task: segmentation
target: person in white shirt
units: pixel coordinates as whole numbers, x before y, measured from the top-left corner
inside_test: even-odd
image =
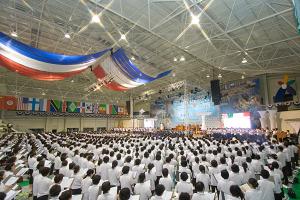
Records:
[[[37,165],[37,170],[34,171],[32,175],[33,177],[33,184],[32,189],[33,199],[37,199],[38,191],[38,185],[40,181],[40,179],[42,178],[41,171],[42,167],[43,169],[44,163],[45,162],[42,162]]]
[[[172,178],[175,177],[175,172],[174,165],[171,164],[171,159],[172,158],[168,157],[166,158],[166,162],[163,166],[163,168],[167,168],[169,173]]]
[[[273,176],[275,188],[274,189],[275,200],[281,200],[284,195],[283,193],[282,186],[282,179],[283,175],[280,169],[279,168],[279,164],[276,161],[272,162],[272,163],[270,175]]]
[[[111,186],[109,181],[104,181],[106,182],[102,183],[101,190],[102,190],[102,194],[96,199],[99,200],[115,200],[116,198],[116,196],[112,195],[114,194],[109,193]]]
[[[189,175],[185,172],[184,172],[180,174],[180,179],[181,179],[177,184],[175,188],[175,190],[177,193],[181,193],[185,192],[191,195],[189,196],[192,196],[193,192],[193,186],[192,184],[187,182],[188,176]]]
[[[88,189],[88,200],[97,200],[99,194],[99,190],[100,188],[99,183],[101,178],[100,176],[95,174],[94,176],[93,174],[92,180],[92,184]]]
[[[168,170],[169,169],[165,168],[162,170],[162,174],[163,176],[164,177],[160,178],[159,183],[160,184],[164,185],[166,191],[172,191],[172,190],[174,186],[173,182],[171,178],[171,176],[169,176]]]
[[[85,176],[81,183],[81,187],[83,196],[83,200],[88,200],[88,190],[89,188],[92,184],[92,178],[94,174],[94,170],[90,169],[89,169],[86,174],[86,178]]]
[[[195,184],[195,189],[196,193],[194,193],[191,200],[206,200],[210,198],[212,196],[208,193],[204,192],[205,188],[205,186],[203,182],[200,181]]]
[[[51,179],[47,177],[49,173],[50,169],[46,167],[42,167],[44,168],[41,168],[41,173],[42,177],[41,177],[36,181],[38,182],[37,189],[37,199],[40,200],[48,200],[49,193],[49,189],[52,183],[52,181]]]
[[[196,182],[197,182],[201,181],[204,185],[204,191],[208,192],[209,191],[210,179],[209,175],[207,174],[206,173],[205,167],[206,168],[204,165],[200,165],[199,168],[200,173],[196,175]]]
[[[149,179],[150,181],[150,188],[153,193],[155,189],[155,184],[156,178],[154,165],[151,163],[148,164],[148,169],[146,173],[145,172],[147,182]]]
[[[187,193],[180,193],[178,200],[190,200],[191,198],[191,196]]]
[[[155,187],[155,196],[152,196],[150,200],[163,200],[163,197],[162,197],[165,190],[165,187],[163,185],[159,184]]]
[[[259,186],[257,180],[254,178],[249,178],[248,182],[248,186],[249,185],[251,189],[249,189],[249,190],[245,192],[245,200],[262,200],[262,191],[258,189]]]
[[[131,175],[130,173],[129,175],[129,168],[130,170],[129,166],[124,166],[122,169],[122,175],[120,177],[120,183],[121,189],[125,188],[129,188],[131,193],[132,193],[132,187],[133,181]]]
[[[211,163],[211,167],[209,169],[210,176],[210,180],[211,188],[212,192],[215,192],[217,187],[218,181],[216,179],[216,174],[220,173],[219,172],[217,167],[218,165],[218,164],[216,160],[212,160]]]
[[[235,164],[234,163],[231,167],[231,171],[233,172],[230,173],[229,180],[235,183],[235,185],[237,185],[241,186],[243,183],[243,179],[242,175],[238,172],[240,172],[239,166]]]
[[[49,191],[49,200],[59,200],[59,195],[61,191],[61,186],[56,184],[52,186],[51,187]]]
[[[140,200],[148,200],[152,195],[152,193],[150,189],[150,184],[146,183],[145,184],[145,180],[146,178],[145,173],[141,173],[138,178],[138,183],[135,185],[134,190],[134,194],[139,195],[140,195]]]
[[[54,161],[54,165],[55,173],[58,174],[59,173],[59,169],[61,168],[62,163],[60,155],[61,155],[59,151],[56,156]]]
[[[134,162],[134,167],[133,165],[131,172],[132,170],[133,176],[133,183],[136,183],[138,178],[139,174],[144,172],[144,168],[139,164],[141,164],[141,160],[140,159],[136,159]]]
[[[72,178],[74,178],[74,179],[71,185],[72,193],[72,195],[76,195],[81,194],[82,190],[81,189],[81,183],[83,179],[81,174],[80,173],[80,169],[79,165],[75,165],[75,167],[73,169],[73,174]]]
[[[226,200],[243,200],[244,198],[244,193],[243,193],[238,185],[231,185],[230,188],[230,194],[231,195],[227,196]]]
[[[235,184],[234,182],[229,180],[229,174],[227,170],[222,170],[221,173],[221,177],[224,179],[218,180],[218,183],[217,188],[220,193],[219,194],[219,199],[221,200],[225,200],[224,197],[225,195],[229,195],[230,193],[230,187]]]
[[[120,175],[120,167],[118,167],[118,163],[115,159],[112,163],[112,167],[109,169],[108,173],[109,181],[112,186],[118,186],[120,185],[119,181]]]
[[[129,200],[131,196],[131,193],[129,188],[124,188],[120,190],[118,197],[119,197],[118,200]]]
[[[274,183],[268,180],[268,179],[270,176],[269,172],[266,170],[262,170],[261,172],[261,176],[263,179],[258,181],[259,185],[259,188],[262,192],[262,199],[265,200],[275,200],[274,192],[275,188],[275,187]]]
[[[63,174],[64,176],[68,177],[69,173],[68,161],[67,160],[63,160],[65,161],[62,161],[62,166],[59,170],[59,174]]]
[[[100,175],[102,180],[109,180],[108,173],[108,169],[109,171],[110,165],[108,164],[109,160],[109,157],[107,156],[106,155],[103,159],[103,163],[100,165],[99,170]]]
[[[155,175],[156,173],[156,185],[158,184],[159,180],[162,176],[163,161],[161,159],[161,155],[159,154],[157,154],[154,161],[153,162],[153,163],[155,167],[156,171]]]

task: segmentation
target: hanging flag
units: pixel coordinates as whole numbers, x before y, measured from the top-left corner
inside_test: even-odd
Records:
[[[50,107],[49,111],[52,112],[62,112],[62,106],[63,102],[59,100],[50,100]]]
[[[50,101],[46,99],[39,99],[39,111],[46,112],[46,111],[50,111]]]
[[[116,115],[118,114],[118,106],[116,105],[112,105],[112,109],[111,114]]]
[[[85,104],[87,103],[83,102],[79,102],[79,112],[81,113],[85,113]]]
[[[79,113],[80,111],[80,104],[79,102],[75,102],[67,101],[67,112],[74,113]]]
[[[4,96],[0,97],[0,110],[17,110],[17,98],[13,96]]]
[[[124,109],[124,107],[123,106],[119,106],[118,109],[118,114],[120,115],[124,115],[125,114]]]
[[[89,102],[85,102],[85,113],[93,113],[93,104]]]
[[[100,114],[107,114],[107,108],[106,110],[107,106],[106,104],[99,104],[98,111]]]
[[[28,101],[28,111],[40,111],[40,99],[36,98],[29,98]]]
[[[19,97],[18,99],[17,106],[17,110],[28,110],[28,104],[29,98],[25,97]]]
[[[112,109],[112,105],[106,104],[106,114],[111,114]]]
[[[94,114],[98,114],[99,113],[98,109],[99,105],[97,104],[93,104],[93,112]]]
[[[294,8],[295,15],[297,27],[298,33],[300,33],[300,0],[293,0]]]

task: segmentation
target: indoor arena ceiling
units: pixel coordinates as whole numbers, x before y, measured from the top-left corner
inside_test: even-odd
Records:
[[[0,30],[8,35],[15,31],[18,35],[18,40],[44,50],[54,52],[66,54],[88,54],[102,50],[108,47],[124,47],[129,57],[134,57],[133,61],[141,70],[150,75],[154,75],[169,69],[173,69],[173,73],[168,77],[126,92],[115,92],[104,89],[88,95],[85,89],[96,81],[90,70],[86,70],[83,74],[62,81],[52,82],[36,81],[1,68],[1,83],[7,85],[7,92],[12,95],[39,96],[44,95],[48,97],[72,99],[89,99],[103,101],[114,101],[127,99],[129,95],[139,96],[142,92],[152,89],[161,89],[172,83],[186,79],[192,87],[207,87],[209,80],[221,74],[223,82],[266,73],[300,73],[300,36],[297,32],[293,9],[292,0],[0,0]],[[99,15],[99,23],[91,23],[93,15]],[[126,39],[120,39],[122,34],[126,34]],[[64,34],[70,34],[70,39],[66,38]]]

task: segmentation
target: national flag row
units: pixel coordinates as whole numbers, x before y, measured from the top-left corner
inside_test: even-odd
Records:
[[[87,113],[120,115],[124,115],[128,113],[124,106],[113,105],[109,104],[99,104],[88,102],[83,102],[67,101],[42,99],[36,98],[23,97],[5,96],[0,96],[0,110],[6,110],[29,111],[52,112],[58,112],[81,113]]]

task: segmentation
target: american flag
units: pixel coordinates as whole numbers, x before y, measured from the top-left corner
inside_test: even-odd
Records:
[[[17,110],[28,110],[28,103],[29,99],[26,97],[19,97],[18,99],[17,106]]]

